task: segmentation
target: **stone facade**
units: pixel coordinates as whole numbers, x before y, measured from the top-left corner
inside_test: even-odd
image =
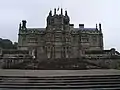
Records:
[[[104,50],[103,41],[103,35],[101,25],[100,23],[98,28],[97,24],[95,28],[86,28],[85,29],[84,24],[79,24],[79,28],[74,28],[74,24],[70,24],[70,18],[67,13],[67,11],[66,10],[64,15],[62,10],[61,8],[61,13],[57,15],[57,11],[58,10],[54,9],[54,13],[53,15],[51,10],[48,15],[46,20],[47,24],[46,28],[28,28],[26,25],[27,21],[26,20],[22,20],[22,25],[21,22],[19,26],[18,43],[18,49],[8,49],[0,48],[0,68],[15,69],[31,69],[52,70],[71,70],[76,69],[74,70],[81,69],[120,69],[120,53],[113,48],[109,50]]]
[[[26,25],[26,20],[24,20],[22,21],[22,25],[20,24],[19,28],[18,45],[18,49],[21,50],[29,50],[30,54],[35,54],[36,57],[40,59],[43,58],[78,58],[87,51],[92,50],[103,50],[103,35],[101,27],[101,24],[99,24],[99,28],[98,29],[97,24],[95,28],[86,28],[85,29],[84,24],[79,24],[79,28],[74,28],[74,24],[70,24],[70,18],[67,13],[67,11],[65,11],[65,15],[63,15],[63,11],[61,8],[61,13],[59,14],[56,13],[56,9],[54,9],[54,14],[52,14],[52,11],[50,11],[46,21],[47,21],[47,25],[46,28],[27,28]]]

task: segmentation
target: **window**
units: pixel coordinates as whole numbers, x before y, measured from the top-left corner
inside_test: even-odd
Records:
[[[37,38],[33,37],[29,37],[31,38],[28,38],[28,40],[30,43],[34,43],[37,42]]]
[[[51,35],[52,34],[47,34],[47,37],[50,37]]]
[[[60,39],[62,38],[55,38],[55,42],[56,40],[57,42],[62,40]]]
[[[63,44],[60,42],[55,42],[55,45],[59,45],[58,46]]]
[[[96,42],[97,40],[97,36],[92,36],[93,42]]]
[[[85,37],[83,38],[82,36],[81,41],[82,42],[88,42],[89,40],[89,39]]]

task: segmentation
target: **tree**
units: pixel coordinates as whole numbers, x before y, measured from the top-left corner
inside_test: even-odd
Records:
[[[14,45],[12,41],[8,39],[4,39],[0,38],[0,47],[4,49],[17,49],[17,42],[14,42]]]

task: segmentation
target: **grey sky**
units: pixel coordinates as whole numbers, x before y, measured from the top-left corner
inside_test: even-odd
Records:
[[[57,8],[58,6],[64,8],[62,9],[67,9],[69,15],[71,19],[71,23],[75,24],[75,28],[76,26],[77,28],[79,23],[84,23],[85,25],[85,27],[95,27],[96,23],[97,23],[101,22],[104,35],[104,45],[106,49],[108,49],[112,47],[114,47],[118,50],[120,51],[120,43],[119,41],[120,37],[119,32],[120,34],[120,5],[120,0],[0,0],[0,37],[3,38],[8,38],[13,41],[17,41],[18,27],[19,24],[22,19],[26,19],[27,21],[27,26],[30,27],[45,27],[46,21],[45,21],[49,11],[51,9]]]

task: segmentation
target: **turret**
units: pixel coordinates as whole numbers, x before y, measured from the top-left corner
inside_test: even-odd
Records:
[[[68,15],[67,12],[68,11],[65,11],[64,22],[64,24],[68,25],[70,20]]]
[[[65,15],[63,15],[63,9],[61,7],[61,12],[62,13],[58,14],[57,15],[56,8],[54,8],[54,14],[52,16],[52,12],[51,9],[47,18],[47,26],[49,26],[53,24],[56,25],[57,24],[61,25],[62,24],[69,25],[69,21],[70,21],[69,17],[67,13],[67,11],[65,11]],[[58,7],[58,9],[59,9],[59,8]]]
[[[51,9],[47,18],[47,25],[50,25],[51,23],[52,13]]]
[[[101,25],[99,22],[99,27],[100,35],[99,40],[100,38],[100,47],[102,51],[104,49],[103,44],[103,37]]]
[[[22,20],[22,28],[26,28],[26,25],[27,21],[26,20]]]

